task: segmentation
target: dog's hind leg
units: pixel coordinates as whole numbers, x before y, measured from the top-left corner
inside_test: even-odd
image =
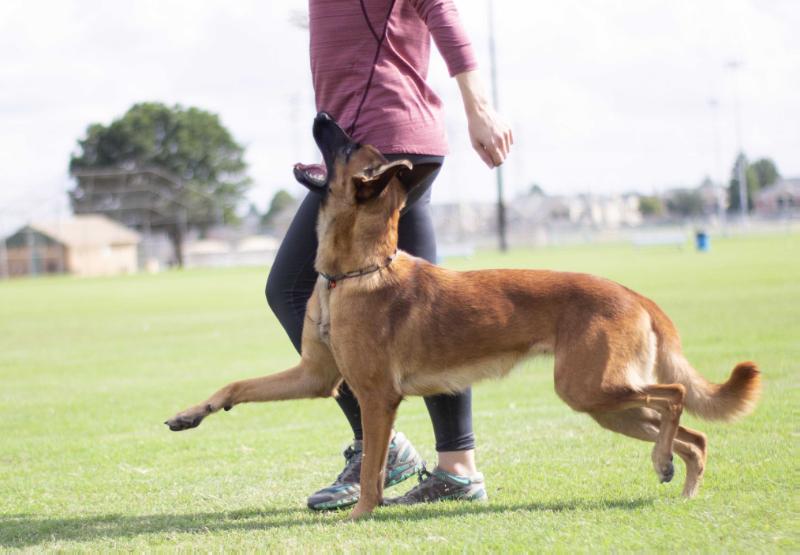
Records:
[[[659,413],[652,409],[640,408],[635,408],[614,412],[597,412],[589,413],[600,425],[612,431],[645,441],[655,442],[659,436],[661,421]],[[685,463],[687,471],[683,492],[684,497],[693,497],[697,493],[704,471],[706,456],[706,440],[704,434],[679,425],[678,431],[672,445],[675,451]]]
[[[298,365],[288,370],[267,376],[233,382],[220,389],[205,401],[177,414],[165,422],[173,432],[197,427],[205,417],[222,409],[227,410],[238,404],[250,402],[260,402],[333,396],[341,380],[341,375],[329,350],[322,344],[304,342],[304,356]]]
[[[673,444],[678,431],[680,418],[683,408],[683,403],[686,392],[685,388],[679,384],[670,384],[666,385],[653,385],[643,388],[630,403],[634,406],[639,406],[656,410],[661,416],[659,430],[651,456],[654,468],[662,482],[670,482],[674,474],[674,469],[672,453]]]
[[[662,482],[669,482],[674,474],[672,449],[683,408],[687,389],[681,384],[652,384],[651,369],[655,346],[653,335],[644,327],[650,320],[633,320],[631,327],[610,328],[603,322],[589,322],[582,328],[576,325],[572,337],[567,335],[555,352],[555,385],[557,394],[575,411],[593,413],[611,413],[637,408],[654,409],[660,416],[660,423],[652,452],[652,458],[654,469]]]
[[[678,453],[685,462],[687,469],[687,473],[682,494],[684,497],[691,498],[697,495],[704,473],[707,456],[707,440],[705,434],[700,432],[680,425],[678,432],[676,441],[684,446],[682,450],[676,449]]]
[[[593,414],[600,413],[613,413],[636,408],[646,408],[655,410],[660,416],[660,424],[658,428],[652,455],[654,469],[662,482],[669,482],[674,474],[672,451],[673,442],[677,433],[686,390],[681,384],[669,384],[649,385],[639,388],[632,388],[624,378],[604,371],[570,372],[570,367],[557,361],[555,374],[557,394],[574,410]],[[625,365],[609,365],[614,369]]]

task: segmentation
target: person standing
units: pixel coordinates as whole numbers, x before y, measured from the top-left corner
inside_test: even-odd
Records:
[[[330,113],[356,141],[375,146],[388,160],[407,159],[415,166],[404,179],[407,186],[415,186],[399,221],[399,249],[435,263],[436,245],[430,209],[431,187],[448,153],[442,102],[427,83],[431,36],[460,90],[472,146],[488,167],[497,167],[505,161],[514,140],[510,129],[494,112],[485,94],[473,49],[452,0],[309,0],[310,60],[317,110]],[[419,473],[420,482],[405,495],[389,502],[407,504],[445,499],[482,500],[487,498],[484,481],[475,464],[475,440],[472,427],[471,394],[471,388],[459,394],[425,397],[425,401],[434,429],[438,462],[433,472],[427,472],[411,442],[400,432],[395,432],[390,443],[386,476],[387,488]],[[267,300],[299,353],[306,306],[318,278],[313,266],[317,247],[316,222],[321,196],[309,193],[301,204],[278,251],[266,285]],[[333,483],[308,497],[308,508],[319,510],[347,507],[358,502],[362,446],[361,416],[358,401],[346,383],[341,384],[337,401],[353,432],[354,443],[345,450],[345,467]]]

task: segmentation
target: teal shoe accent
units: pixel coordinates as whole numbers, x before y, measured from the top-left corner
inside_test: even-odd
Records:
[[[311,495],[307,501],[308,507],[313,510],[332,510],[345,508],[354,505],[360,497],[360,488],[359,484],[363,452],[362,441],[356,441],[344,451],[345,467],[333,483]],[[390,443],[389,448],[385,478],[385,487],[391,487],[402,482],[424,470],[424,462],[413,446],[401,432],[397,432]]]
[[[436,468],[432,473],[422,469],[419,473],[419,483],[404,495],[396,498],[384,500],[386,505],[406,505],[444,501],[487,501],[488,497],[485,487],[485,483],[483,475],[479,473],[471,477],[458,475]]]

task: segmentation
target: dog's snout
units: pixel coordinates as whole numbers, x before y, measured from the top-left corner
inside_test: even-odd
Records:
[[[334,160],[344,149],[348,145],[352,143],[352,140],[346,132],[340,127],[332,116],[325,112],[319,112],[314,120],[313,129],[313,136],[322,154],[325,161],[329,176],[333,174],[333,164]]]
[[[339,128],[332,116],[326,112],[319,112],[314,120],[312,129],[315,139],[319,140],[326,131],[332,128]]]

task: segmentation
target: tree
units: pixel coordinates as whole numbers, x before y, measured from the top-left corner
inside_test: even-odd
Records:
[[[135,104],[121,117],[106,125],[97,122],[88,126],[85,137],[79,140],[77,152],[70,157],[69,169],[73,175],[84,170],[111,168],[122,170],[157,168],[177,178],[161,182],[162,194],[170,200],[171,217],[159,223],[156,228],[166,232],[172,242],[178,264],[182,264],[183,259],[181,247],[185,231],[190,228],[204,229],[213,223],[236,220],[235,210],[250,184],[244,159],[244,148],[234,140],[217,115],[194,107],[185,108],[179,105],[169,107],[160,103],[150,102]],[[78,179],[78,183],[70,195],[74,211],[92,211],[91,195],[84,194],[85,183]]]
[[[639,211],[643,217],[657,217],[663,215],[665,210],[663,202],[658,196],[639,196]]]
[[[749,165],[744,154],[740,153],[735,162],[732,171],[732,175],[728,189],[729,199],[729,211],[736,212],[740,210],[739,187],[739,176],[738,169],[740,164],[747,164],[745,173],[746,177],[746,187],[747,207],[748,211],[752,211],[754,207],[754,201],[756,193],[761,189],[773,184],[781,177],[774,162],[768,158],[762,158]]]
[[[697,189],[693,190],[676,190],[667,200],[666,204],[669,211],[680,216],[684,217],[702,215],[704,211],[704,205],[702,195]]]
[[[758,188],[761,189],[765,188],[773,184],[780,179],[780,175],[774,162],[768,158],[763,158],[758,160],[749,166],[748,171],[752,171],[755,174],[754,177],[758,184]],[[748,175],[748,181],[751,179]]]
[[[532,183],[530,188],[529,191],[529,195],[534,196],[546,196],[546,194],[543,189],[540,185],[536,183]]]
[[[292,205],[295,201],[294,197],[285,190],[281,189],[273,196],[268,211],[263,216],[261,220],[262,225],[266,226],[270,226],[276,215],[283,211],[287,207]]]

